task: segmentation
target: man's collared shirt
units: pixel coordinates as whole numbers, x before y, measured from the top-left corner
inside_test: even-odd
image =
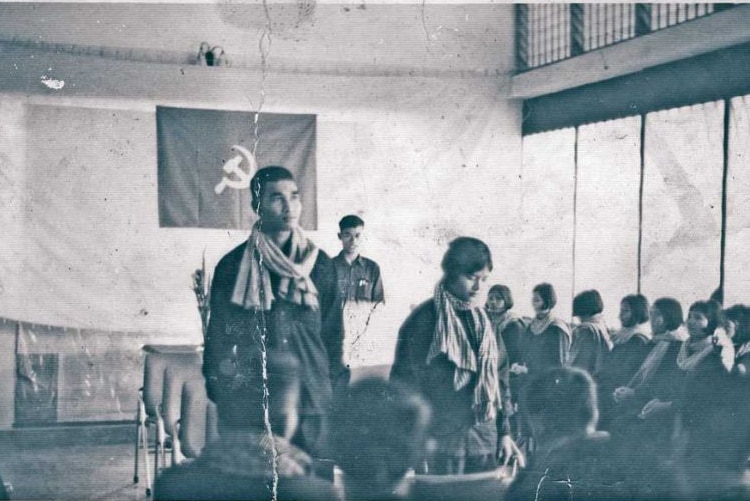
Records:
[[[333,259],[337,274],[339,289],[343,303],[354,301],[366,301],[375,303],[384,302],[384,291],[379,267],[377,263],[360,255],[349,264],[342,252]]]

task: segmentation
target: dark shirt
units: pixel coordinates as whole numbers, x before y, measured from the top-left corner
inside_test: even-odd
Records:
[[[384,292],[380,269],[377,263],[361,255],[354,259],[351,264],[347,263],[343,251],[333,259],[338,279],[339,292],[342,302],[353,301],[366,301],[375,303],[384,302]]]
[[[220,500],[267,501],[272,500],[272,481],[262,477],[251,477],[228,474],[215,469],[204,467],[200,462],[190,464],[171,467],[160,474],[154,485],[154,501],[163,501]],[[299,476],[297,477],[280,477],[277,488],[277,497],[278,501],[289,500],[333,501],[339,498],[336,493],[332,484],[314,476]]]
[[[443,354],[438,355],[428,365],[427,356],[433,337],[438,314],[433,300],[429,300],[417,307],[403,324],[399,332],[394,363],[390,375],[391,379],[408,385],[424,395],[433,408],[433,418],[432,433],[434,438],[446,437],[445,441],[449,441],[454,437],[463,433],[475,440],[476,449],[468,452],[469,455],[488,454],[487,450],[495,450],[497,443],[489,443],[489,439],[497,439],[497,434],[487,429],[491,424],[502,435],[508,434],[510,430],[508,414],[501,409],[496,422],[476,424],[473,407],[473,392],[476,382],[476,376],[461,390],[455,391],[453,380],[456,366]],[[501,393],[505,394],[509,382],[502,377],[507,374],[508,359],[502,346],[503,353],[498,362],[498,371],[501,378]],[[469,326],[470,322],[464,312],[458,312],[459,318],[467,329],[470,340],[476,344],[475,332]],[[507,398],[502,398],[499,407],[507,402]]]
[[[624,470],[612,453],[609,437],[605,434],[597,434],[570,442],[546,454],[537,453],[537,457],[532,457],[528,467],[519,471],[505,498],[510,501],[543,501],[558,500],[573,501],[582,500],[599,501],[613,499],[632,499],[632,494],[626,487]]]
[[[211,292],[211,315],[205,342],[203,371],[209,396],[214,401],[227,382],[219,366],[234,356],[239,357],[260,352],[262,345],[262,334],[266,335],[266,348],[291,351],[300,361],[302,387],[300,413],[308,415],[323,415],[329,411],[332,398],[331,377],[336,377],[342,370],[343,321],[338,303],[335,268],[332,261],[323,251],[319,252],[311,277],[318,291],[319,309],[313,310],[308,307],[279,299],[275,300],[270,311],[262,312],[241,307],[230,302],[245,247],[244,242],[222,258],[216,267]]]

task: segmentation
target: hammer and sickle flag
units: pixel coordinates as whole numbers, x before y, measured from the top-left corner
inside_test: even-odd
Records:
[[[316,115],[261,113],[258,118],[258,144],[253,156],[253,147],[255,140],[255,113],[249,112],[163,107],[157,107],[158,187],[160,226],[232,229],[249,229],[255,218],[250,203],[249,181],[257,169],[267,165],[281,165],[290,170],[296,179],[303,204],[301,223],[304,229],[317,230],[316,183]]]

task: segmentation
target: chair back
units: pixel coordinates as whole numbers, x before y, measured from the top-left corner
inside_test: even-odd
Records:
[[[199,359],[192,358],[173,362],[168,365],[164,373],[163,392],[161,408],[161,414],[164,421],[164,430],[168,435],[173,436],[176,434],[176,425],[180,418],[182,391],[184,383],[191,380],[199,380],[204,383],[204,378],[201,371],[202,367]]]
[[[209,401],[206,392],[204,380],[187,380],[183,386],[180,419],[179,438],[183,455],[188,458],[196,458],[200,455],[206,443],[206,427]]]
[[[417,499],[428,499],[438,501],[453,501],[458,499],[472,501],[485,501],[489,499],[502,499],[511,481],[507,468],[502,467],[492,471],[460,475],[415,475],[412,480],[412,494]]]
[[[144,365],[143,397],[146,414],[151,417],[156,416],[163,399],[163,388],[165,371],[168,366],[190,360],[194,361],[202,359],[199,353],[177,354],[147,353]]]

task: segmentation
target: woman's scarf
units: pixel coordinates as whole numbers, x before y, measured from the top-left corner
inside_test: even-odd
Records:
[[[628,385],[631,389],[635,389],[648,382],[656,370],[659,366],[671,343],[676,342],[683,342],[687,340],[689,336],[681,325],[678,329],[655,335],[653,339],[656,344],[652,349]]]
[[[692,371],[709,355],[713,352],[714,348],[713,340],[711,335],[697,341],[689,341],[683,342],[677,357],[677,364],[680,369],[684,371]]]
[[[520,320],[520,317],[510,310],[506,310],[501,314],[493,314],[488,311],[488,315],[495,329],[498,334],[502,333],[512,322]]]
[[[270,310],[275,299],[272,289],[270,272],[279,276],[278,298],[309,307],[314,310],[319,309],[318,292],[310,276],[317,259],[319,250],[298,228],[292,229],[290,257],[286,256],[273,240],[260,231],[260,221],[254,225],[243,254],[231,300],[235,304],[247,309]]]
[[[635,335],[639,335],[649,341],[653,338],[649,323],[645,322],[629,327],[624,327],[612,334],[611,339],[615,347],[626,343]]]
[[[473,375],[477,375],[472,407],[478,422],[484,422],[495,418],[500,400],[500,392],[498,376],[498,347],[489,319],[483,309],[467,301],[462,301],[446,291],[442,281],[436,286],[434,298],[437,314],[437,319],[432,342],[429,349],[426,362],[429,363],[442,352],[456,367],[453,380],[455,391],[460,390],[469,383]],[[466,330],[456,311],[469,311],[478,341],[478,349],[476,353],[473,349]]]
[[[305,476],[311,473],[313,462],[309,455],[283,438],[260,431],[239,430],[223,432],[217,441],[207,444],[199,459],[207,468],[216,469],[227,475],[272,478],[276,475],[283,477]]]

